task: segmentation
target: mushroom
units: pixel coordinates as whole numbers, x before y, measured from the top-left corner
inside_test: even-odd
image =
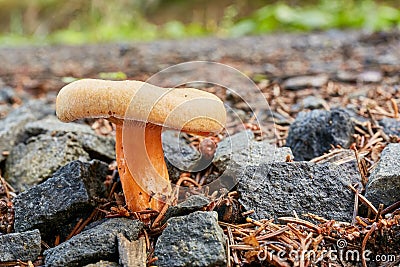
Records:
[[[160,212],[164,203],[172,190],[163,153],[161,135],[163,127],[171,128],[201,135],[220,131],[224,126],[226,119],[226,112],[222,101],[211,93],[191,88],[163,88],[139,81],[111,81],[92,79],[83,79],[71,83],[63,87],[58,94],[56,102],[56,114],[61,121],[68,122],[84,118],[105,118],[112,122],[116,125],[116,153],[118,168],[128,210],[135,212],[150,209]]]

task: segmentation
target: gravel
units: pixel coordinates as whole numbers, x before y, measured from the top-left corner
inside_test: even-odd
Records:
[[[45,267],[62,266],[68,267],[71,266],[83,266],[91,263],[95,263],[101,260],[114,262],[118,260],[118,253],[117,234],[121,233],[130,241],[136,240],[143,227],[142,223],[138,221],[125,218],[112,218],[94,227],[84,231],[68,240],[53,248],[48,249],[44,252],[45,258]]]
[[[210,200],[204,196],[200,195],[193,195],[191,196],[190,196],[182,202],[175,206],[173,206],[169,207],[166,213],[165,217],[162,222],[162,224],[166,222],[169,218],[174,217],[180,216],[187,215],[193,212],[198,211],[205,207],[206,206],[210,203]]]
[[[26,103],[20,107],[15,109],[8,114],[4,119],[0,120],[0,162],[6,158],[2,152],[9,151],[18,143],[20,139],[24,139],[24,132],[25,134],[24,126],[29,122],[41,119],[51,114],[54,114],[54,110],[46,101],[40,100],[31,100]]]
[[[286,161],[287,156],[293,158],[290,148],[286,147],[278,148],[275,146],[270,144],[268,140],[260,141],[254,140],[254,134],[250,131],[243,131],[222,140],[218,145],[213,161],[214,165],[222,172],[226,170],[232,170],[249,165],[256,165],[267,162],[275,162],[279,161],[282,162]]]
[[[102,162],[94,160],[88,163],[77,161],[72,162],[59,169],[53,176],[45,182],[30,189],[20,194],[14,199],[15,217],[15,231],[20,232],[36,228],[39,229],[44,236],[53,236],[64,233],[65,227],[70,221],[91,211],[96,203],[94,197],[102,197],[104,190],[103,182],[108,170],[108,166]]]
[[[309,87],[314,87],[318,88],[323,86],[324,85],[328,82],[329,76],[328,76],[324,74],[320,74],[322,75],[302,76],[292,77],[288,79],[283,82],[283,86],[285,89],[292,90],[298,90]]]
[[[379,121],[380,126],[382,126],[385,133],[389,135],[395,135],[400,136],[400,122],[398,119],[390,118],[383,118],[383,119]]]
[[[4,235],[0,235],[0,263],[6,261],[15,261],[19,260],[24,261],[34,261],[39,255],[41,251],[41,238],[39,230],[35,229],[35,230],[18,233],[12,233]]]
[[[353,212],[354,196],[350,189],[346,185],[358,178],[356,177],[347,176],[343,171],[343,167],[328,163],[320,164],[305,162],[298,162],[284,163],[278,162],[276,163],[265,163],[258,166],[250,166],[242,169],[237,178],[239,182],[237,189],[240,195],[239,201],[248,210],[255,210],[255,214],[251,215],[256,219],[269,218],[276,218],[284,216],[293,216],[293,210],[299,215],[310,212],[331,219],[346,221],[351,221]]]
[[[217,219],[217,214],[214,212],[204,212],[198,211],[188,215],[169,219],[168,224],[166,228],[158,239],[155,248],[154,255],[158,257],[157,265],[161,267],[178,266],[207,266],[211,267],[216,266],[226,266],[225,237],[223,231],[218,224]]]
[[[328,151],[331,147],[331,145],[335,146],[339,145],[345,148],[349,147],[353,140],[354,128],[354,124],[347,112],[341,109],[334,109],[330,111],[322,110],[315,110],[308,112],[300,112],[293,123],[291,124],[286,142],[286,145],[292,149],[295,160],[299,161],[312,159],[319,156]]]
[[[400,200],[399,192],[400,192],[400,143],[393,143],[387,145],[383,151],[382,150],[381,158],[375,170],[370,174],[369,180],[366,187],[366,193],[365,195],[369,201],[370,200],[375,207],[378,207],[381,202],[386,207]]]
[[[51,176],[61,167],[70,162],[75,160],[88,161],[90,160],[89,154],[82,148],[78,140],[78,136],[71,133],[60,136],[40,135],[28,139],[26,143],[20,143],[13,148],[6,162],[5,173],[5,178],[17,191],[24,191],[44,181]]]
[[[169,174],[172,181],[177,181],[182,171],[189,171],[194,165],[200,157],[200,153],[186,142],[183,138],[180,138],[178,131],[164,131],[162,135],[162,140],[164,155],[167,165]]]
[[[55,136],[60,136],[68,133],[72,133],[78,136],[76,139],[81,145],[84,150],[89,154],[92,159],[98,159],[107,162],[109,162],[115,159],[115,138],[112,136],[104,136],[96,134],[92,128],[86,124],[72,123],[64,123],[58,120],[54,115],[38,121],[30,122],[25,125],[25,129],[26,135],[33,136],[44,134]]]

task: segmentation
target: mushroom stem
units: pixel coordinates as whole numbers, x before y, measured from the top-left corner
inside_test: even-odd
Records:
[[[140,122],[125,121],[123,125],[117,123],[116,130],[116,153],[118,168],[127,206],[129,210],[134,212],[149,209],[161,211],[164,202],[171,192],[171,187],[169,183],[169,177],[164,158],[161,137],[162,127],[153,124]],[[124,148],[124,145],[128,147],[129,149]]]

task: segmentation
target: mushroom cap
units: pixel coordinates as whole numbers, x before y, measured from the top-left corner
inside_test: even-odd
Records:
[[[124,81],[113,81],[94,79],[83,79],[71,83],[63,87],[58,94],[56,101],[56,112],[58,117],[61,121],[68,122],[84,118],[106,118],[117,123],[122,123],[122,120],[142,121],[170,128],[178,129],[189,132],[215,132],[219,131],[224,127],[226,120],[226,111],[223,102],[216,96],[212,94],[201,90],[190,88],[163,88],[139,81],[128,80]]]

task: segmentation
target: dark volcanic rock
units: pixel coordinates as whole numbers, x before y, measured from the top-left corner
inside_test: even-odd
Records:
[[[353,139],[354,129],[354,124],[346,111],[339,109],[335,109],[330,111],[320,110],[314,110],[310,112],[300,112],[295,120],[290,127],[289,133],[285,144],[292,149],[295,160],[299,161],[304,160],[308,160],[321,155],[326,152],[331,148],[331,145],[339,145],[345,148],[349,147]]]
[[[9,261],[15,261],[19,260],[26,261],[34,261],[39,255],[41,251],[41,238],[39,230],[35,230],[19,233],[13,233],[4,235],[0,235],[0,262]]]
[[[114,262],[104,261],[103,260],[99,261],[99,262],[86,265],[83,267],[119,267],[120,265],[118,263]]]
[[[54,136],[59,136],[64,135],[67,133],[74,133],[77,137],[77,141],[81,144],[83,149],[88,153],[92,159],[97,159],[109,162],[115,159],[115,141],[114,137],[110,136],[104,136],[98,135],[92,130],[90,126],[82,124],[74,123],[64,123],[60,121],[55,117],[48,117],[44,119],[26,124],[25,128],[26,134],[30,136],[34,136],[42,134],[46,134]]]
[[[292,216],[294,210],[298,215],[309,212],[331,219],[346,221],[350,221],[353,213],[354,197],[352,191],[346,186],[352,181],[358,178],[344,175],[341,167],[330,163],[320,164],[305,162],[292,162],[290,163],[279,163],[263,164],[259,166],[250,166],[242,170],[237,178],[239,182],[237,189],[240,195],[240,201],[247,210],[255,209],[254,217],[258,219],[264,218],[277,218],[283,216]]]
[[[249,150],[250,144],[254,139],[254,133],[250,130],[245,130],[247,131],[242,131],[231,136],[228,136],[219,142],[214,156],[213,162],[216,167],[222,171],[226,169],[230,162],[232,155],[245,150]]]
[[[49,179],[45,182],[30,189],[20,194],[14,199],[15,217],[15,224],[14,226],[16,231],[23,231],[36,228],[40,230],[43,235],[55,235],[54,232],[62,232],[64,225],[72,218],[77,217],[90,211],[95,204],[94,197],[101,197],[104,191],[103,182],[108,170],[108,166],[100,161],[94,160],[88,163],[77,161],[72,162],[61,168]]]
[[[329,78],[327,75],[321,74],[322,75],[310,76],[299,76],[290,78],[284,81],[283,86],[285,89],[292,90],[297,90],[302,89],[308,87],[321,87],[327,83]]]
[[[372,70],[368,70],[359,74],[357,78],[358,81],[368,83],[378,83],[382,81],[383,77],[383,75],[381,71]]]
[[[24,128],[25,124],[31,121],[37,120],[42,118],[48,115],[55,113],[54,109],[44,101],[40,100],[31,100],[22,106],[10,112],[6,118],[0,120],[0,162],[5,159],[4,155],[1,153],[4,151],[9,151],[17,144],[19,140],[24,138]]]
[[[187,215],[195,211],[199,211],[210,203],[210,201],[207,197],[200,195],[193,195],[191,196],[190,196],[184,201],[175,206],[172,206],[168,208],[167,212],[163,221],[163,223],[167,221],[169,218],[178,216]]]
[[[381,158],[375,170],[371,174],[368,182],[366,188],[366,192],[365,197],[373,203],[375,207],[378,207],[381,202],[386,207],[400,200],[400,160],[399,162],[400,154],[400,144],[398,143],[387,144],[386,148],[382,151]]]
[[[103,260],[99,261],[99,262],[86,265],[83,267],[119,267],[120,265],[118,263],[114,262],[104,261]]]
[[[179,131],[168,131],[170,130],[162,132],[162,141],[164,153],[171,181],[178,181],[181,171],[188,171],[192,169],[192,168],[200,157],[200,153],[195,149],[188,144],[186,142],[184,139],[179,137]]]
[[[400,136],[400,120],[392,118],[383,118],[383,119],[379,121],[380,126],[382,126],[385,133],[389,135],[395,135]]]
[[[351,184],[358,184],[359,188],[363,188],[361,175],[358,166],[357,160],[355,156],[355,152],[353,150],[349,149],[342,149],[342,150],[330,156],[318,161],[319,164],[325,163],[327,162],[332,163],[335,165],[339,166],[340,169],[343,177],[349,177],[350,179]]]
[[[117,234],[121,233],[130,241],[136,240],[143,227],[142,223],[138,221],[125,218],[112,218],[90,229],[86,230],[66,241],[55,247],[45,251],[45,266],[51,267],[52,266],[83,266],[86,264],[95,263],[101,260],[114,261],[118,261],[118,253]]]
[[[285,162],[287,155],[293,158],[290,148],[286,147],[278,148],[275,146],[270,144],[268,140],[262,141],[254,141],[254,134],[250,131],[242,131],[219,142],[213,161],[214,165],[221,171],[224,171],[228,169],[232,170],[249,165],[257,165],[262,162]]]
[[[218,224],[217,219],[217,214],[214,212],[202,212],[198,211],[185,216],[168,219],[168,225],[156,243],[154,255],[158,257],[157,265],[161,267],[178,266],[226,266],[225,237],[222,230]]]
[[[5,172],[5,178],[10,184],[18,190],[24,191],[52,176],[55,171],[69,162],[76,160],[88,161],[90,159],[88,154],[81,146],[77,139],[76,135],[70,133],[65,135],[59,136],[41,135],[28,139],[27,143],[21,143],[14,147],[6,161]]]

